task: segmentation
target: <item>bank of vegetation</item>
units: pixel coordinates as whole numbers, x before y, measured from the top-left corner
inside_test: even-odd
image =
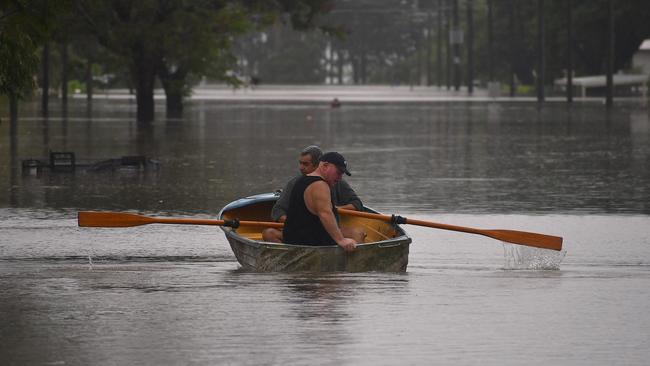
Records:
[[[12,117],[16,114],[18,100],[41,95],[43,109],[47,114],[47,98],[50,93],[66,98],[72,92],[86,93],[90,97],[96,88],[128,88],[136,95],[138,121],[152,121],[154,114],[154,88],[164,89],[168,114],[182,113],[183,100],[199,81],[232,84],[375,84],[444,85],[451,87],[485,85],[491,81],[511,86],[511,91],[533,89],[539,80],[543,86],[568,73],[568,58],[575,75],[602,75],[608,70],[608,20],[614,20],[613,70],[630,69],[632,56],[644,39],[650,37],[650,2],[643,0],[416,0],[144,0],[138,1],[104,0],[4,0],[0,2],[0,92],[9,101]],[[540,69],[540,45],[545,55]]]

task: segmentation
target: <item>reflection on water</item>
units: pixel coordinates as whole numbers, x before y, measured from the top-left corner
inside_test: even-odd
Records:
[[[314,144],[343,152],[352,166],[353,176],[348,179],[369,205],[397,211],[458,212],[587,212],[648,213],[650,198],[650,134],[648,110],[631,104],[606,113],[599,104],[579,104],[570,109],[562,104],[550,104],[539,111],[534,104],[455,103],[378,105],[350,105],[334,110],[319,104],[226,104],[217,102],[197,101],[190,105],[184,118],[165,120],[162,114],[151,126],[134,123],[132,101],[97,100],[92,117],[88,116],[83,103],[72,104],[66,118],[56,117],[54,112],[46,120],[27,110],[13,134],[5,123],[0,125],[0,207],[25,207],[131,209],[168,212],[215,212],[227,203],[239,197],[280,188],[296,171],[296,153],[305,145]],[[19,174],[21,161],[29,158],[44,159],[49,151],[74,151],[81,164],[130,155],[139,155],[159,159],[161,170],[155,174],[145,171],[118,171],[100,174],[86,172],[46,174],[39,176]]]

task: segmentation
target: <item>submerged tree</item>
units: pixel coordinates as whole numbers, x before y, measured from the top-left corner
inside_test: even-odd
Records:
[[[85,20],[88,27],[102,45],[127,60],[131,80],[136,92],[138,121],[153,121],[154,111],[153,93],[155,80],[159,77],[167,96],[168,112],[177,113],[182,109],[183,96],[187,95],[191,86],[189,81],[205,76],[233,83],[238,82],[228,72],[236,62],[231,50],[233,36],[249,30],[269,25],[278,20],[285,20],[298,29],[305,29],[313,26],[316,15],[330,10],[330,0],[288,0],[271,2],[262,0],[220,1],[208,0],[180,1],[151,0],[133,1],[77,0],[77,9]]]

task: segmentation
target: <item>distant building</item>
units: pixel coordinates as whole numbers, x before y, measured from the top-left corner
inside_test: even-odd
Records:
[[[646,75],[650,75],[650,39],[645,39],[642,43],[637,52],[633,55],[632,62],[633,67],[641,72]]]
[[[633,74],[624,74],[621,69],[613,75],[614,94],[618,96],[641,96],[646,97],[648,92],[647,84],[650,77],[650,39],[646,39],[642,43],[632,59]],[[606,75],[586,75],[572,78],[572,82],[578,97],[597,96],[601,96],[605,95],[607,82]],[[567,77],[554,80],[555,89],[562,92],[566,92]]]

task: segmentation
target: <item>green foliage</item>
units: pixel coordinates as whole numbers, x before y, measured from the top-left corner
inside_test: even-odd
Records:
[[[534,84],[534,71],[536,67],[537,27],[538,18],[536,2],[511,0],[503,1],[493,0],[495,37],[494,52],[495,69],[502,80],[509,79],[510,65],[514,60],[514,69],[518,79],[527,84]],[[573,49],[575,73],[579,75],[604,74],[607,49],[607,0],[588,1],[584,0],[573,0],[572,16],[573,20],[574,45]],[[650,38],[650,2],[643,0],[614,1],[615,29],[615,70],[624,69],[628,64],[644,38]],[[544,10],[545,23],[546,83],[565,75],[568,45],[567,28],[568,24],[567,11],[567,0],[546,0]],[[477,44],[478,52],[483,55],[487,55],[487,44],[482,42]],[[478,63],[479,72],[486,73],[485,65]],[[510,24],[511,14],[515,24]]]
[[[39,1],[15,0],[16,1],[1,0],[0,5],[0,93],[21,99],[28,95],[33,89],[33,77],[37,70],[39,62],[39,58],[36,52],[42,41],[46,38],[49,24],[45,15],[52,12],[54,8],[48,7],[47,2]]]
[[[253,29],[261,29],[275,22],[284,20],[301,29],[306,29],[314,25],[315,16],[323,11],[327,0],[284,0],[280,1],[246,0],[235,1],[193,0],[142,0],[138,1],[76,0],[77,11],[83,19],[88,32],[92,33],[100,44],[123,59],[128,70],[138,98],[138,108],[145,107],[150,110],[142,118],[153,118],[153,97],[152,90],[155,78],[159,78],[167,94],[168,108],[174,106],[168,102],[173,99],[178,107],[182,97],[189,93],[192,81],[204,76],[236,84],[240,82],[230,73],[237,61],[232,52],[232,42],[235,37]]]
[[[263,83],[323,83],[325,78],[324,58],[323,58],[327,44],[327,38],[320,32],[293,32],[290,27],[280,24],[276,24],[269,31],[247,35],[238,40],[235,50],[246,62],[238,71],[239,75],[254,77]]]
[[[74,94],[78,91],[81,93],[85,93],[86,91],[86,85],[80,81],[76,79],[68,81],[68,89],[69,93]]]
[[[25,97],[33,88],[33,83],[32,76],[37,69],[39,60],[36,54],[36,42],[28,33],[4,31],[0,35],[0,94],[12,95],[21,98]]]

